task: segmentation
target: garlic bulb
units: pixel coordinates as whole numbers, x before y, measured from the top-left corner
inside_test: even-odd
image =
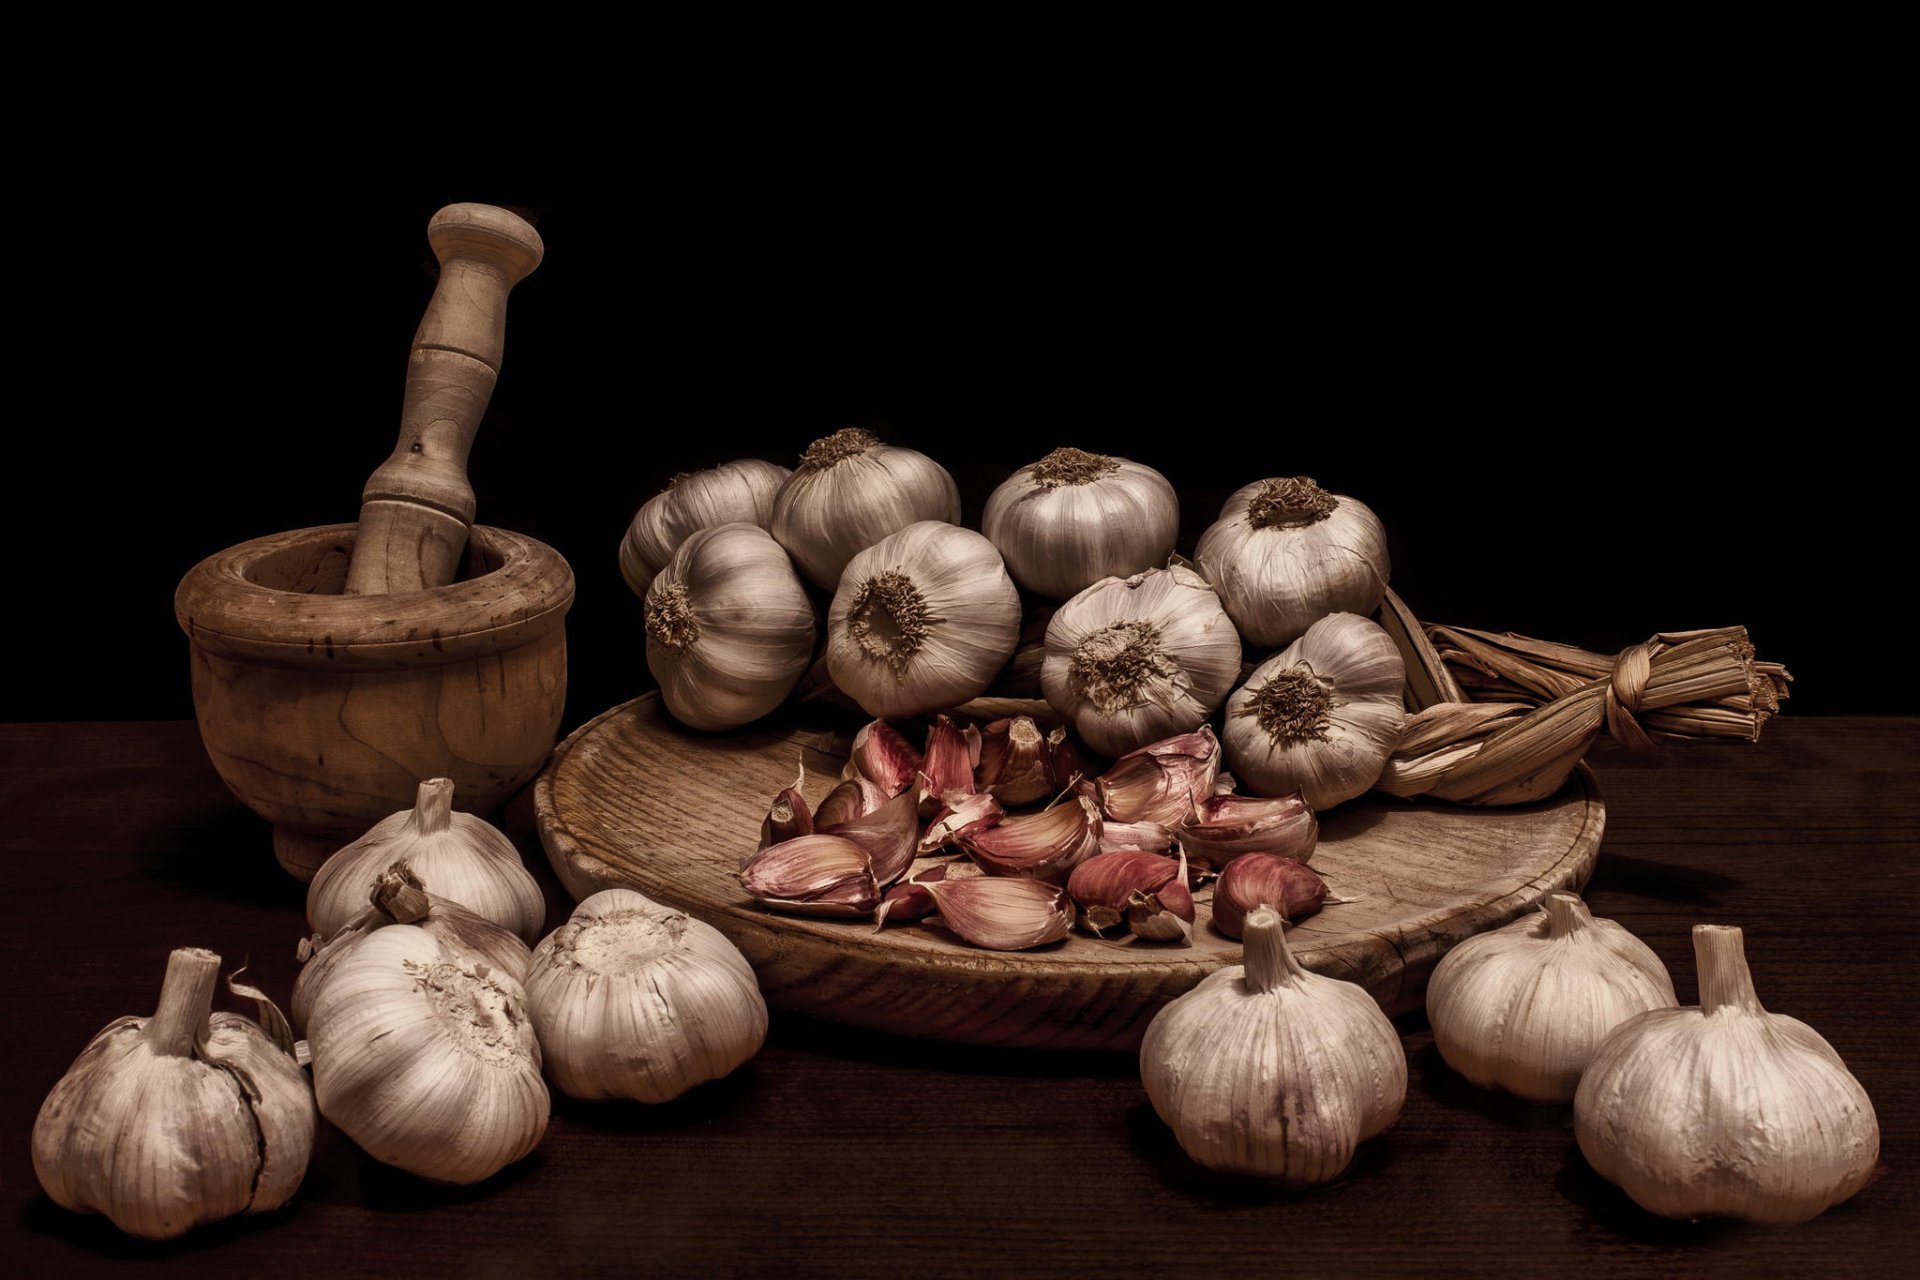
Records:
[[[1096,582],[1059,608],[1048,625],[1041,679],[1047,701],[1094,751],[1118,757],[1153,742],[1199,728],[1226,697],[1240,671],[1240,640],[1214,592],[1198,574],[1179,566]]]
[[[935,461],[916,450],[886,445],[868,431],[849,428],[815,441],[807,450],[801,467],[788,478],[776,496],[770,532],[812,582],[830,591],[837,588],[843,571],[855,554],[920,521],[938,521],[957,525],[962,515],[958,491],[950,474]]]
[[[786,468],[754,458],[674,477],[667,488],[643,504],[631,522],[620,546],[619,559],[623,577],[636,595],[644,599],[655,575],[670,562],[675,551],[693,532],[719,525],[743,521],[765,529],[771,522],[774,496],[790,474]]]
[[[1761,1222],[1804,1222],[1855,1194],[1871,1177],[1879,1155],[1879,1129],[1871,1100],[1826,1040],[1803,1022],[1764,1011],[1754,990],[1738,927],[1696,926],[1693,931],[1701,1006],[1644,1012],[1617,1028],[1593,1057],[1574,1096],[1575,1135],[1589,1164],[1649,1212],[1680,1220],[1719,1215]]]
[[[154,1015],[116,1019],[93,1038],[47,1097],[38,1113],[32,1136],[33,1169],[50,1198],[70,1211],[103,1213],[122,1231],[148,1240],[171,1239],[200,1224],[278,1208],[292,1198],[306,1172],[317,1124],[312,1091],[288,1044],[277,1044],[259,1025],[239,1015],[210,1012],[221,959],[211,952],[190,948],[173,951]]]
[[[530,944],[539,938],[545,915],[545,899],[510,840],[483,819],[451,810],[455,787],[451,779],[439,778],[419,783],[415,807],[389,816],[329,858],[310,884],[307,901],[308,921],[315,932],[330,937],[363,916],[384,872],[401,860],[436,894],[508,928]]]
[[[342,962],[356,942],[375,930],[399,923],[423,928],[452,950],[463,952],[523,982],[531,954],[527,944],[511,931],[458,904],[429,893],[405,862],[397,862],[383,874],[370,899],[369,909],[358,919],[332,936],[302,939],[298,953],[304,965],[295,983],[288,1011],[294,1028],[304,1032],[317,993],[332,971]]]
[[[520,983],[412,926],[396,925],[376,931],[357,943],[320,988],[308,1023],[314,1084],[320,1112],[373,1157],[430,1180],[461,1185],[479,1182],[531,1152],[546,1130],[550,1099],[540,1073],[541,1057]]]
[[[1404,727],[1404,663],[1391,639],[1379,626],[1352,613],[1335,613],[1315,623],[1285,651],[1261,664],[1229,700],[1222,738],[1227,764],[1247,788],[1266,797],[1300,791],[1313,810],[1326,809],[1367,791],[1379,777]]]
[[[1014,650],[1020,630],[1019,595],[991,544],[978,533],[929,519],[915,523],[862,550],[847,563],[830,607],[827,659],[834,683],[875,717],[907,717],[950,707],[983,693]]]
[[[1293,641],[1320,618],[1336,611],[1370,615],[1384,596],[1390,569],[1385,531],[1376,515],[1356,499],[1322,490],[1309,478],[1265,479],[1241,488],[1228,499],[1217,522],[1204,533],[1196,549],[1196,566],[1218,592],[1228,613],[1250,645],[1268,649]]]
[[[653,582],[646,599],[646,657],[668,710],[685,725],[704,730],[729,729],[762,717],[779,706],[811,663],[815,634],[814,610],[787,555],[765,530],[750,524],[732,522],[689,535]]]
[[[990,495],[982,516],[982,532],[1001,551],[1012,579],[1027,590],[1062,601],[1105,577],[1130,575],[1166,563],[1178,535],[1178,499],[1171,485],[1158,471],[1126,459],[1102,456],[1074,448],[1058,448],[1038,462],[1019,469]]]
[[[1396,1119],[1404,1102],[1408,1068],[1398,1034],[1370,996],[1355,984],[1311,973],[1300,966],[1287,947],[1279,913],[1263,907],[1246,916],[1243,965],[1217,971],[1160,1011],[1146,1030],[1140,1058],[1143,1083],[1156,1110],[1191,1158],[1211,1169],[1275,1178],[1292,1187],[1331,1181],[1350,1163],[1358,1143],[1383,1131]]]
[[[541,1044],[548,1075],[562,1092],[579,1099],[629,1098],[651,1103],[665,1102],[706,1081],[721,1078],[750,1059],[764,1042],[769,1017],[751,968],[734,945],[710,925],[626,889],[609,889],[584,898],[567,922],[537,946],[526,986],[529,1012]]]
[[[1595,919],[1577,895],[1562,892],[1549,895],[1544,910],[1463,942],[1442,958],[1427,987],[1427,1011],[1438,1049],[1448,1065],[1474,1083],[1540,1102],[1569,1102],[1590,1059],[1611,1032],[1630,1017],[1649,1010],[1678,1005],[1668,972],[1653,951],[1617,923]]]

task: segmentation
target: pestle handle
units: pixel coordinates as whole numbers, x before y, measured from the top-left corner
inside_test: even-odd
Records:
[[[427,237],[441,264],[439,280],[415,336],[409,360],[399,437],[392,455],[372,474],[363,492],[358,531],[345,585],[345,594],[386,594],[444,586],[455,579],[475,512],[475,498],[466,473],[466,459],[502,362],[507,299],[512,286],[539,266],[545,247],[533,226],[511,212],[491,205],[465,203],[445,206],[430,220]]]

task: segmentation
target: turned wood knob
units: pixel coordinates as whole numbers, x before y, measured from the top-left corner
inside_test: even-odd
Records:
[[[477,507],[465,470],[474,433],[489,401],[502,359],[507,299],[512,286],[539,266],[545,248],[533,226],[503,208],[471,203],[446,206],[431,218],[427,235],[442,267],[438,283],[414,338],[408,367],[400,431],[393,454],[372,474],[363,493],[357,536],[344,590],[346,594],[387,594],[443,586],[454,580]]]

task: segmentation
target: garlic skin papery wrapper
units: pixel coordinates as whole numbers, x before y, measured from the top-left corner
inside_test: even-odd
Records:
[[[1165,563],[1175,547],[1179,518],[1178,499],[1171,485],[1158,471],[1130,460],[1100,455],[1073,448],[1058,448],[1040,461],[1021,468],[992,492],[982,514],[982,532],[1000,551],[1015,582],[1030,591],[1060,601],[1107,577],[1131,575]]]
[[[1060,607],[1047,627],[1041,683],[1047,701],[1094,751],[1116,758],[1155,741],[1198,729],[1220,705],[1240,673],[1240,639],[1212,588],[1197,573],[1179,566],[1098,582]]]
[[[1645,1012],[1616,1029],[1592,1059],[1573,1100],[1578,1145],[1593,1168],[1650,1212],[1678,1220],[1718,1216],[1773,1223],[1804,1222],[1853,1195],[1871,1179],[1879,1155],[1880,1133],[1871,1100],[1826,1040],[1803,1022],[1764,1011],[1754,990],[1738,927],[1696,926],[1693,931],[1702,1005]]]
[[[357,921],[329,937],[303,939],[298,952],[304,964],[295,983],[288,1010],[294,1028],[304,1034],[317,992],[358,941],[376,930],[396,924],[411,925],[427,931],[451,950],[462,952],[523,982],[531,954],[527,944],[513,932],[453,902],[429,893],[404,861],[386,871],[371,896],[369,908]]]
[[[770,525],[775,495],[791,473],[786,468],[754,458],[674,477],[667,488],[643,504],[631,522],[620,546],[619,560],[623,577],[633,592],[644,600],[655,575],[670,562],[675,551],[695,531],[740,521],[764,528]]]
[[[373,1157],[432,1181],[463,1185],[479,1182],[531,1152],[546,1130],[550,1099],[541,1077],[541,1054],[518,981],[448,947],[417,927],[398,925],[376,931],[357,943],[320,989],[309,1020],[314,1089],[321,1113]]]
[[[1403,660],[1388,634],[1371,621],[1349,613],[1336,613],[1315,623],[1285,651],[1261,664],[1228,701],[1222,739],[1228,767],[1249,790],[1268,797],[1300,791],[1314,811],[1329,808],[1368,790],[1379,777],[1405,725]]]
[[[148,1240],[172,1239],[205,1222],[276,1209],[291,1199],[305,1176],[317,1125],[312,1090],[292,1053],[246,1017],[210,1011],[221,959],[207,950],[183,949],[172,952],[155,1014],[117,1019],[94,1037],[46,1098],[34,1125],[31,1151],[35,1173],[49,1197],[68,1210],[103,1213],[122,1231]]]
[[[958,489],[950,474],[934,460],[916,450],[887,445],[867,431],[849,428],[815,441],[776,496],[770,532],[810,580],[826,590],[836,590],[845,567],[858,552],[919,521],[936,521],[957,525],[962,517]]]
[[[1192,1159],[1213,1170],[1272,1178],[1294,1187],[1330,1182],[1350,1164],[1358,1143],[1381,1132],[1397,1118],[1406,1097],[1407,1065],[1398,1034],[1372,998],[1358,985],[1308,972],[1289,953],[1279,913],[1263,907],[1249,914],[1244,925],[1244,965],[1219,970],[1161,1010],[1146,1031],[1140,1057],[1142,1080],[1156,1110]]]
[[[328,938],[362,918],[385,872],[402,860],[431,891],[509,929],[530,945],[542,935],[546,900],[510,840],[483,819],[451,810],[455,783],[440,777],[419,783],[415,807],[389,816],[329,858],[310,884],[307,900],[308,921],[315,932]]]
[[[1376,515],[1356,499],[1327,492],[1306,477],[1263,480],[1236,490],[1223,507],[1220,519],[1204,533],[1195,551],[1196,567],[1217,590],[1229,615],[1249,643],[1262,650],[1289,643],[1320,619],[1334,611],[1370,615],[1384,597],[1390,569],[1385,531]]]
[[[1619,924],[1594,918],[1576,894],[1560,892],[1548,895],[1544,910],[1460,943],[1441,960],[1427,987],[1427,1011],[1439,1052],[1451,1068],[1479,1086],[1501,1089],[1538,1102],[1569,1103],[1590,1060],[1611,1032],[1628,1019],[1647,1010],[1677,1007],[1670,975],[1654,952]]]
[[[645,613],[647,663],[669,711],[682,723],[701,730],[728,730],[766,715],[782,703],[811,663],[815,634],[815,612],[786,553],[765,530],[751,524],[733,523],[698,531],[687,538],[648,590]]]
[[[921,521],[886,537],[851,557],[831,603],[826,657],[834,683],[873,717],[905,718],[954,706],[982,693],[1011,656],[1021,631],[1019,595],[992,545],[980,534],[940,521]]]
[[[580,1100],[627,1098],[649,1103],[665,1102],[702,1083],[725,1076],[752,1058],[765,1039],[769,1016],[752,971],[739,951],[713,927],[631,890],[608,889],[584,898],[566,923],[537,946],[526,986],[529,1012],[542,1047],[548,1075],[561,1091]]]

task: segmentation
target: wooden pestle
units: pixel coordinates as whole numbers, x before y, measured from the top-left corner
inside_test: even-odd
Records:
[[[539,266],[545,248],[531,224],[502,208],[464,202],[444,207],[429,222],[428,239],[442,266],[438,282],[415,336],[408,366],[400,431],[393,454],[371,475],[363,494],[357,534],[343,593],[388,594],[444,586],[454,581],[477,506],[465,471],[474,434],[490,398],[502,359],[507,298],[512,286]]]

